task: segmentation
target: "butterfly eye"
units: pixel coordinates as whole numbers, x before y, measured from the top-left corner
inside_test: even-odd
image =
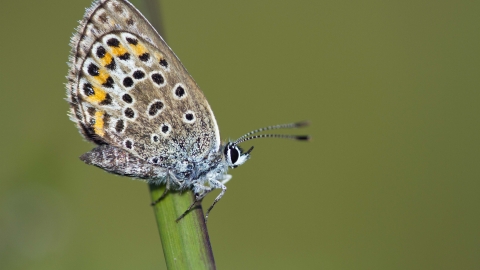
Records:
[[[239,155],[239,151],[238,148],[234,147],[235,148],[231,148],[228,152],[229,157],[232,164],[235,164],[236,163],[238,159],[240,154]]]

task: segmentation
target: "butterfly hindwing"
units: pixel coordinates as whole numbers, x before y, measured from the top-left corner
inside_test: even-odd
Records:
[[[143,16],[128,1],[118,0],[104,0],[95,2],[88,10],[71,42],[72,49],[70,60],[69,82],[67,86],[68,98],[71,105],[71,118],[76,122],[84,137],[98,144],[106,144],[124,149],[141,158],[153,163],[161,164],[164,159],[174,153],[183,153],[180,159],[201,160],[211,151],[216,151],[221,147],[216,120],[204,95],[173,52]]]

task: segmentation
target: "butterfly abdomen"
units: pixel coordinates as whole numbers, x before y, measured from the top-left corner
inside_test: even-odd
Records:
[[[150,164],[130,153],[122,149],[108,145],[103,145],[95,148],[81,156],[80,159],[89,165],[93,165],[103,169],[111,173],[126,176],[128,176],[148,181],[159,182],[163,182],[169,171],[165,168]]]

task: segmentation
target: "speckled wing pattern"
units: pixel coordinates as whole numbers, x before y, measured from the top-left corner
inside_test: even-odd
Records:
[[[139,11],[128,2],[121,0],[103,0],[95,2],[90,7],[71,41],[70,70],[68,77],[67,94],[71,108],[70,116],[86,139],[100,145],[109,145],[126,150],[132,154],[151,163],[160,164],[169,156],[192,161],[202,160],[211,152],[218,152],[220,145],[220,141],[217,123],[208,103],[202,92],[176,56],[160,36]],[[180,152],[185,156],[178,156]]]

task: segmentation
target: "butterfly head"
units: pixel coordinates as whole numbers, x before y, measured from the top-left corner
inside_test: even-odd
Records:
[[[238,146],[241,143],[250,140],[260,138],[281,138],[297,140],[309,140],[309,136],[303,135],[295,135],[273,134],[263,134],[253,135],[253,134],[268,130],[278,129],[293,128],[297,128],[306,126],[310,123],[306,122],[300,122],[288,124],[269,126],[252,131],[242,136],[233,142],[228,142],[224,147],[224,156],[228,166],[232,168],[235,168],[243,164],[250,158],[250,154],[254,147],[252,146],[248,151],[244,152],[243,149]]]
[[[225,159],[226,160],[229,167],[234,168],[235,168],[244,163],[250,158],[250,153],[253,149],[253,146],[246,152],[243,151],[243,149],[233,142],[230,142],[225,145],[224,149],[224,153]]]

